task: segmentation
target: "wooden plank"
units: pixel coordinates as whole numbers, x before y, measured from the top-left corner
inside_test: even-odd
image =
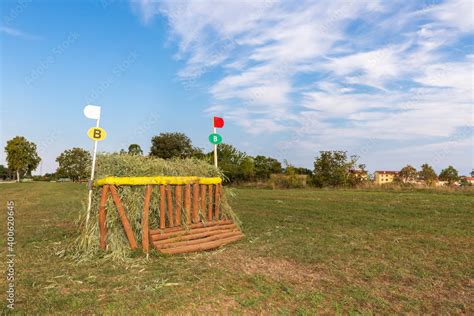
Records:
[[[185,188],[184,197],[184,207],[186,215],[186,222],[188,225],[191,224],[191,189],[190,184],[186,184]]]
[[[211,241],[219,240],[228,238],[230,237],[239,236],[243,237],[244,235],[239,231],[227,231],[217,234],[216,234],[202,238],[190,240],[187,240],[165,244],[155,245],[155,249],[160,249],[173,248],[185,246],[194,245],[205,243]]]
[[[181,185],[177,185],[175,188],[175,203],[176,217],[175,224],[176,226],[180,226],[181,224],[181,219],[182,199],[182,187]]]
[[[153,244],[157,247],[163,247],[166,245],[173,245],[181,242],[195,240],[199,240],[212,236],[219,236],[223,234],[234,233],[242,234],[239,230],[235,229],[230,229],[232,230],[226,229],[228,230],[219,230],[204,232],[197,234],[180,236],[161,240],[153,241]]]
[[[163,229],[166,227],[166,216],[165,203],[166,199],[165,196],[165,187],[164,185],[160,185],[160,228]]]
[[[234,241],[236,241],[244,237],[241,234],[240,236],[236,236],[223,239],[215,241],[212,241],[195,245],[184,246],[180,247],[172,248],[160,249],[159,251],[163,253],[172,254],[186,253],[214,249]]]
[[[149,253],[149,213],[150,203],[152,192],[152,185],[147,185],[145,190],[144,205],[142,221],[142,247],[144,252]]]
[[[106,223],[106,215],[107,211],[106,209],[106,205],[109,189],[109,185],[104,185],[102,189],[102,193],[99,206],[99,243],[100,249],[101,249],[105,250],[106,248],[107,230]]]
[[[168,219],[169,227],[173,227],[175,226],[174,223],[173,208],[172,193],[172,186],[168,185],[166,185],[166,195],[168,210]]]
[[[200,198],[201,204],[201,214],[205,219],[206,209],[206,185],[202,185],[200,186],[201,190],[201,194]]]
[[[193,203],[192,216],[192,220],[195,224],[196,223],[199,221],[198,215],[199,201],[199,184],[194,184],[193,187]]]
[[[212,195],[213,189],[213,185],[208,185],[208,192],[209,190],[208,197],[208,221],[212,221],[213,217],[213,193]]]
[[[118,210],[119,215],[127,237],[131,247],[133,250],[137,248],[137,244],[130,224],[128,220],[123,206],[121,202],[120,198],[114,185],[110,185],[110,191],[112,195],[115,204]]]
[[[209,227],[197,228],[187,231],[179,230],[181,231],[172,232],[168,233],[156,234],[151,235],[151,239],[154,241],[168,238],[199,233],[209,231],[215,230],[234,229],[237,227],[235,224],[229,224],[225,225],[218,225]]]
[[[166,233],[180,231],[186,231],[189,229],[196,228],[209,227],[217,225],[231,224],[234,222],[231,220],[222,220],[218,221],[215,221],[203,223],[204,222],[190,224],[185,227],[175,227],[162,229],[158,229],[150,230],[150,234],[152,235]]]
[[[219,220],[220,199],[220,195],[222,190],[222,187],[219,185],[221,184],[217,184],[216,186],[215,184],[215,205],[214,203],[215,211],[215,219],[218,220]]]

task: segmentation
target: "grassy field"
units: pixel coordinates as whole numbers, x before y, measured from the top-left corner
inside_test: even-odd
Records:
[[[83,185],[67,183],[0,184],[0,202],[6,213],[6,200],[16,200],[16,270],[17,312],[32,314],[56,313],[97,314],[131,311],[135,313],[185,313],[312,314],[357,313],[370,314],[393,313],[474,314],[474,195],[425,192],[393,192],[326,190],[268,190],[234,189],[231,204],[243,223],[244,240],[213,252],[176,256],[152,256],[149,261],[139,258],[125,262],[113,262],[100,259],[79,264],[58,255],[75,236],[75,221],[87,192]],[[5,214],[1,221],[1,235],[5,236]],[[7,284],[3,276],[0,285],[3,294]],[[5,243],[1,244],[0,255],[5,258]],[[1,268],[4,273],[6,267],[3,263]]]

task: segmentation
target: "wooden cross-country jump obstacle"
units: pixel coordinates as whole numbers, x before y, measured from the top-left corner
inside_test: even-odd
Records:
[[[221,211],[222,178],[186,177],[109,177],[97,180],[95,184],[102,187],[99,209],[99,245],[101,249],[106,249],[107,232],[106,219],[107,212],[106,205],[107,199],[110,193],[116,207],[131,249],[137,249],[137,244],[134,234],[116,187],[125,186],[144,186],[144,205],[141,225],[142,231],[142,249],[148,254],[150,241],[156,250],[162,253],[177,254],[213,249],[245,237],[232,220],[224,218]],[[154,193],[159,199],[159,228],[149,229],[150,204]]]

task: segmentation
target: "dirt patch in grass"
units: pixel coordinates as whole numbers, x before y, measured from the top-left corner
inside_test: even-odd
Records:
[[[226,248],[225,251],[212,253],[208,257],[208,265],[215,266],[228,271],[239,273],[244,273],[248,275],[263,275],[277,281],[288,282],[297,286],[312,286],[330,280],[330,276],[324,275],[322,271],[316,266],[309,266],[289,260],[280,258],[270,257],[249,256],[249,254],[239,249]]]
[[[225,315],[230,313],[238,309],[239,305],[233,298],[228,296],[220,295],[211,301],[200,304],[192,307],[193,312],[199,314],[205,315],[216,314],[221,314]],[[186,310],[189,312],[189,309]]]

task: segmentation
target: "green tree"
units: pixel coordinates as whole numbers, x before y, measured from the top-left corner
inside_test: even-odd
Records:
[[[233,146],[228,144],[220,144],[218,147],[218,164],[219,168],[223,171],[228,181],[232,182],[245,180],[249,180],[249,177],[253,177],[255,174],[255,168],[254,163],[252,158],[245,153],[238,150]],[[212,157],[213,152],[208,153],[208,157]]]
[[[140,146],[141,145],[135,144],[131,144],[128,148],[128,154],[135,155],[143,155],[143,151]]]
[[[356,186],[364,182],[370,181],[369,180],[369,178],[368,173],[366,169],[366,165],[364,164],[359,164],[358,163],[357,168],[351,169],[349,170],[348,183],[352,186]]]
[[[416,180],[418,175],[416,168],[410,165],[407,165],[401,169],[396,179],[399,182],[406,183],[410,183]]]
[[[429,165],[425,163],[426,164],[421,165],[421,169],[418,174],[419,178],[424,181],[427,185],[431,186],[434,185],[437,179],[437,175],[433,168]]]
[[[198,147],[193,147],[190,157],[202,160],[205,160],[211,163],[212,160],[213,162],[213,151],[212,153],[212,157],[209,153],[209,155],[206,155],[202,149]]]
[[[239,167],[241,175],[241,179],[245,181],[248,181],[254,179],[255,175],[255,168],[254,159],[250,156],[245,156],[241,161]]]
[[[261,180],[265,180],[269,178],[271,174],[278,174],[282,172],[282,167],[281,163],[277,160],[273,158],[260,155],[259,155],[254,158],[255,170],[255,174],[256,178]]]
[[[473,169],[470,174],[472,178],[473,176],[474,178],[474,169]]]
[[[442,170],[439,176],[439,179],[443,181],[447,181],[449,185],[453,185],[452,184],[460,179],[458,172],[454,167],[450,165],[445,169]]]
[[[346,151],[321,151],[320,156],[315,158],[314,167],[314,175],[313,180],[315,185],[319,187],[332,186],[332,187],[349,185],[349,176],[350,170],[353,170],[359,158],[358,156],[352,156],[348,159]]]
[[[34,143],[29,141],[25,137],[17,136],[12,139],[8,141],[5,150],[7,157],[8,169],[16,171],[16,176],[18,183],[20,180],[20,174],[29,174],[37,168],[41,160],[39,156],[36,151],[37,147]]]
[[[67,177],[74,181],[75,181],[87,178],[89,175],[91,163],[91,156],[89,152],[81,148],[72,148],[72,149],[64,151],[61,155],[56,158],[56,162],[58,162],[59,166],[57,170],[57,175],[63,177]]]
[[[11,177],[11,172],[8,168],[3,165],[0,165],[0,179],[3,180],[10,179]]]
[[[151,141],[152,145],[150,151],[150,156],[153,156],[165,159],[168,159],[176,157],[181,158],[187,158],[192,156],[196,151],[196,150],[192,145],[191,139],[183,133],[160,133],[160,135],[153,137]]]
[[[295,174],[300,175],[306,175],[311,176],[313,175],[313,171],[307,168],[301,167],[294,167],[294,170]]]

